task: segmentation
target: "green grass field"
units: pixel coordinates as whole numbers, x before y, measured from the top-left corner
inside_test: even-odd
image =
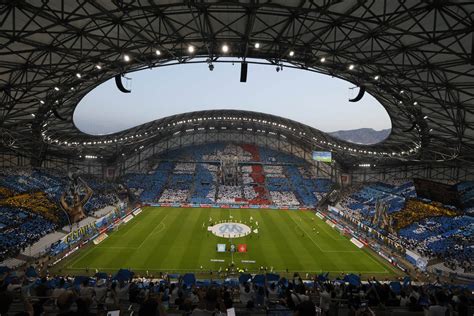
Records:
[[[328,272],[332,274],[353,272],[369,276],[394,276],[398,272],[375,255],[364,249],[359,249],[343,236],[309,211],[257,210],[243,209],[158,208],[156,207],[144,207],[143,212],[129,222],[123,225],[100,244],[87,246],[58,264],[52,271],[73,274],[84,274],[87,267],[92,273],[96,269],[107,272],[115,272],[120,268],[129,268],[138,273],[170,272],[195,272],[224,269],[231,263],[231,253],[216,253],[216,243],[229,243],[228,239],[215,236],[207,231],[210,216],[214,222],[228,220],[231,213],[234,221],[242,221],[249,224],[252,216],[254,224],[258,220],[258,234],[253,233],[248,236],[234,239],[233,244],[247,243],[247,253],[234,253],[234,260],[236,268],[246,268],[250,271],[257,271],[262,265],[277,272],[290,272],[311,273]],[[255,263],[241,263],[241,260],[255,260]],[[211,262],[211,259],[222,259],[226,262]]]

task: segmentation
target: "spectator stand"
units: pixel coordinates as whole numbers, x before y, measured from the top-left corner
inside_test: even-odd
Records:
[[[59,313],[57,302],[70,301],[67,306],[61,305],[63,313],[85,312],[96,314],[102,309],[109,310],[120,310],[121,315],[143,314],[145,310],[156,312],[179,315],[200,314],[203,304],[216,309],[212,312],[226,312],[227,308],[233,307],[237,315],[290,315],[308,305],[312,316],[319,313],[345,315],[352,313],[359,315],[423,315],[423,311],[433,306],[450,310],[457,315],[468,315],[472,313],[473,299],[470,288],[439,283],[434,284],[414,282],[407,276],[402,280],[389,280],[383,281],[372,279],[365,281],[353,274],[332,276],[328,273],[303,277],[296,273],[292,276],[283,277],[275,273],[258,274],[254,275],[246,274],[209,279],[199,279],[194,273],[185,273],[181,275],[164,274],[156,276],[136,276],[131,270],[121,269],[112,276],[99,272],[93,277],[85,276],[39,278],[35,269],[30,266],[24,279],[22,274],[12,276],[7,268],[3,278],[0,295],[13,297],[5,307],[11,315],[23,311],[29,306],[24,304],[25,298],[48,315],[53,315]],[[162,293],[160,302],[153,301],[152,293]],[[87,305],[81,301],[90,296]],[[103,295],[112,291],[114,295]]]

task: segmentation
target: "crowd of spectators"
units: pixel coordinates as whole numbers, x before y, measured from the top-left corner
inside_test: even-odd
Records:
[[[174,166],[174,163],[166,161],[158,163],[151,172],[146,174],[140,173],[130,173],[123,176],[121,180],[131,193],[135,195],[139,201],[146,203],[155,202],[159,199],[159,194],[163,191]]]
[[[192,174],[194,173],[196,168],[196,164],[194,163],[176,163],[175,167],[174,168],[173,173],[180,174],[178,173],[188,174]]]
[[[61,213],[57,204],[62,186],[67,182],[61,178],[52,170],[45,170],[25,168],[0,168],[0,261],[16,255],[38,240],[45,235],[53,231],[65,220],[65,216]]]
[[[456,189],[458,193],[462,207],[465,209],[474,209],[474,181],[464,181],[462,182],[461,182],[456,185]]]
[[[216,165],[205,163],[199,163],[196,167],[196,171],[194,177],[193,193],[190,199],[190,203],[203,204],[211,204],[215,203],[216,195],[216,188],[217,176],[216,174],[218,166]]]
[[[0,261],[16,255],[23,250],[37,241],[42,237],[67,224],[68,220],[65,211],[61,210],[59,204],[60,196],[69,188],[69,180],[66,174],[61,174],[58,170],[22,168],[0,168]],[[116,185],[92,176],[84,176],[88,184],[93,190],[93,194],[84,207],[86,213],[90,214],[103,207],[116,204],[119,200],[116,194]]]
[[[210,161],[214,161],[231,160],[235,158],[242,162],[247,161],[251,161],[252,157],[251,153],[250,153],[243,149],[243,147],[238,145],[232,144],[217,144],[214,150],[210,152],[203,155],[203,160]]]
[[[274,205],[285,206],[299,206],[300,204],[294,193],[290,191],[270,191],[270,196],[272,201]]]
[[[262,165],[260,164],[254,163],[250,165],[245,165],[241,167],[243,187],[244,200],[249,204],[258,205],[268,205],[273,203],[269,199],[269,194],[267,189],[265,185],[265,177]],[[252,162],[261,162],[259,149],[257,146],[249,144],[245,144],[241,147],[250,154]]]
[[[303,159],[283,153],[249,144],[240,145],[217,143],[198,146],[192,146],[169,151],[157,157],[157,162],[150,165],[155,169],[145,174],[133,174],[125,176],[123,180],[127,187],[143,202],[182,203],[211,204],[240,204],[263,205],[292,206],[300,205],[309,206],[315,206],[318,200],[327,194],[332,185],[331,181],[324,179],[318,179],[308,170],[307,163]],[[238,175],[232,186],[228,183],[222,184],[218,175],[218,171],[221,165],[226,159],[246,164],[238,166]],[[272,193],[270,191],[276,191],[282,194]],[[291,166],[292,162],[297,165]]]
[[[399,234],[401,241],[405,248],[414,250],[428,258],[437,258],[442,260],[446,266],[453,270],[460,268],[465,272],[473,272],[474,262],[474,217],[468,216],[458,216],[454,217],[442,216],[437,217],[431,217],[414,223],[400,230]]]
[[[103,192],[103,193],[96,191],[94,191],[94,193],[84,206],[86,213],[90,214],[94,214],[95,211],[99,210],[111,205],[116,205],[120,200],[116,192],[107,192],[109,193]]]
[[[183,203],[187,202],[189,194],[189,190],[169,189],[165,189],[161,195],[158,201],[160,203]]]
[[[225,204],[230,203],[239,203],[242,199],[242,189],[240,186],[220,185],[219,185],[217,193],[217,198],[216,202],[219,203]]]
[[[256,191],[255,190],[253,185],[247,185],[243,187],[243,196],[245,200],[251,200],[255,199],[258,195]]]
[[[304,281],[296,272],[292,279],[280,278],[276,275],[257,275],[253,277],[242,275],[237,279],[228,279],[224,282],[207,280],[187,282],[181,277],[171,279],[165,275],[159,278],[147,277],[114,280],[108,277],[75,277],[33,278],[6,276],[0,283],[0,315],[23,313],[17,315],[39,315],[43,313],[51,315],[106,315],[107,311],[133,312],[139,315],[165,315],[169,313],[191,315],[226,315],[229,309],[234,309],[237,314],[302,315],[330,315],[339,313],[353,315],[376,315],[378,311],[397,311],[407,315],[416,314],[424,311],[427,316],[447,315],[468,316],[473,304],[473,297],[466,288],[443,286],[439,284],[414,285],[410,282],[388,281],[380,282],[372,277],[368,282],[352,281],[347,282],[345,275],[332,280],[316,278]]]
[[[394,180],[390,183],[382,182],[371,183],[360,186],[357,185],[351,188],[346,189],[338,204],[339,208],[352,217],[368,226],[376,228],[372,223],[376,210],[376,203],[382,203],[386,208],[387,213],[395,216],[399,212],[403,209],[406,200],[416,194],[413,182],[411,181],[403,182],[406,180]]]
[[[44,192],[51,200],[58,201],[63,191],[64,186],[68,183],[65,174],[61,174],[59,171],[52,169],[17,168],[0,168],[0,187],[5,188],[16,194],[38,192]]]
[[[8,257],[14,256],[48,233],[53,232],[57,227],[57,225],[41,216],[31,212],[8,207],[0,206],[0,262],[4,260]]]
[[[398,237],[397,241],[407,249],[412,250],[429,259],[435,258],[441,260],[445,266],[452,270],[460,269],[464,272],[473,272],[474,241],[473,237],[474,225],[474,217],[467,212],[435,202],[417,199],[412,181],[401,180],[391,180],[384,183],[380,182],[364,185],[348,191],[343,198],[339,201],[338,206],[347,216],[375,229],[379,229],[372,221],[375,214],[376,203],[384,203],[387,207],[387,212],[391,219],[392,228]]]
[[[427,203],[426,202],[414,199],[406,200],[403,210],[393,215],[394,221],[394,225],[396,229],[400,229],[405,227],[413,223],[427,218],[441,216],[447,216],[452,217],[459,214],[458,210],[454,208],[449,208],[435,202]]]

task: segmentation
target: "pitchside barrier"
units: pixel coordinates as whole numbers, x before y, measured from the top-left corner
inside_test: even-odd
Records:
[[[179,203],[148,203],[143,206],[161,207],[165,207],[188,208],[214,208],[237,209],[266,209],[289,210],[311,210],[312,208],[308,206],[302,206],[300,207],[292,206],[268,205],[259,205],[237,204],[201,204]]]
[[[106,233],[114,230],[120,225],[129,221],[142,212],[140,207],[131,210],[123,209],[116,209],[108,214],[100,218],[93,223],[84,226],[72,231],[72,232],[65,236],[57,242],[52,244],[49,251],[52,256],[62,256],[54,264],[65,258],[65,254],[70,255],[72,250],[76,251],[77,249],[82,247],[91,241],[95,241],[97,239],[105,239]]]
[[[341,222],[339,217],[341,214],[337,209],[333,207],[329,212],[325,214],[316,211],[316,215],[323,220],[330,226],[335,229],[336,229],[345,235],[351,237],[349,240],[359,248],[367,247],[373,251],[377,254],[382,258],[389,262],[392,266],[396,267],[402,271],[406,273],[407,268],[401,264],[397,258],[392,256],[385,251],[382,246],[375,242],[369,242],[362,236],[351,228],[345,225],[345,223]]]
[[[389,262],[392,266],[396,267],[404,272],[408,271],[397,259],[384,251],[381,246],[376,243],[370,243],[361,236],[356,232],[339,220],[340,212],[335,208],[331,208],[327,214],[324,214],[318,211],[314,214],[327,223],[330,227],[339,231],[341,235],[348,236],[351,242],[359,248],[368,247],[376,253],[382,258]]]

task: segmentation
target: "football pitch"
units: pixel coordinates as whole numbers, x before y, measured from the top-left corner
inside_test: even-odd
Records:
[[[143,212],[113,232],[109,233],[109,237],[97,245],[88,245],[62,261],[52,269],[55,273],[85,274],[86,270],[91,274],[96,270],[113,273],[121,268],[130,269],[139,274],[165,272],[182,273],[186,272],[205,273],[211,271],[223,271],[233,262],[236,269],[246,269],[250,272],[258,272],[262,267],[280,273],[315,273],[328,272],[332,275],[343,273],[359,273],[365,276],[387,277],[397,275],[398,271],[368,250],[358,248],[346,237],[341,235],[310,211],[237,209],[143,207]],[[208,226],[224,221],[241,222],[251,228],[251,233],[243,237],[230,239],[219,237],[208,231]],[[225,244],[228,250],[231,244],[237,245],[247,244],[247,252],[217,252],[217,244]]]

